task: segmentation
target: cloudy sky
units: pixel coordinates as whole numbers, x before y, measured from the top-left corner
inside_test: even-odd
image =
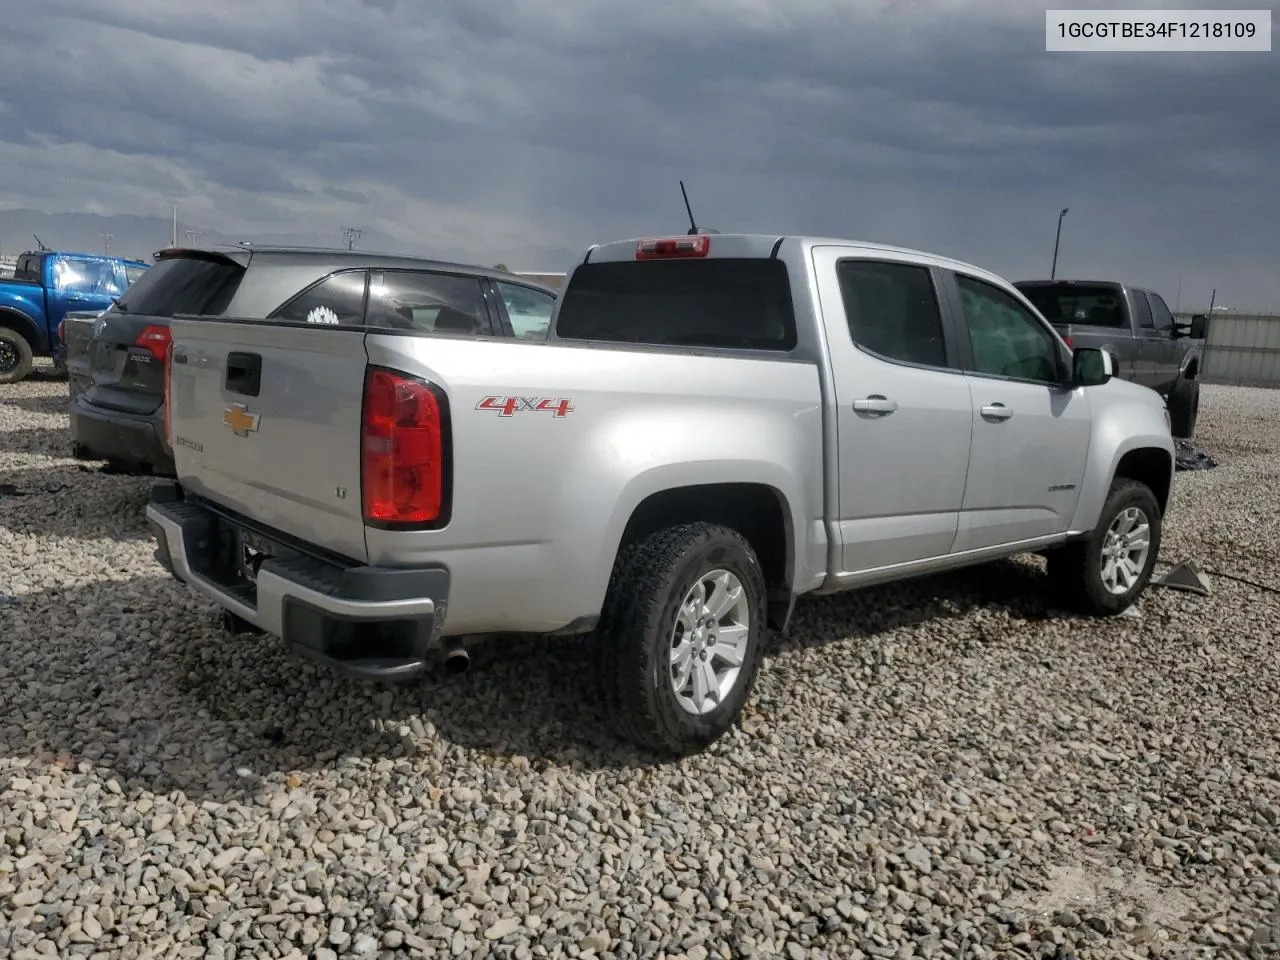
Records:
[[[1219,303],[1280,310],[1280,54],[1051,54],[1044,51],[1044,9],[1022,0],[727,0],[619,2],[615,0],[222,0],[210,4],[154,0],[41,0],[4,19],[0,74],[0,208],[165,216],[177,196],[184,220],[227,232],[312,232],[338,239],[341,224],[363,224],[420,251],[530,269],[564,269],[591,242],[685,229],[677,180],[684,177],[700,221],[725,231],[808,233],[900,243],[959,257],[1016,278],[1048,275],[1059,208],[1066,206],[1059,274],[1104,276],[1155,285],[1173,304],[1182,273],[1182,307],[1203,307],[1215,285]]]

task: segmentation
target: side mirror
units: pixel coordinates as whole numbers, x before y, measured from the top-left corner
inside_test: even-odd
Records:
[[[1111,354],[1103,349],[1089,347],[1078,347],[1072,353],[1072,385],[1078,387],[1098,386],[1106,383],[1114,374],[1114,367]]]
[[[1190,331],[1189,336],[1193,339],[1204,339],[1207,334],[1208,317],[1204,314],[1197,314],[1192,316],[1190,324]]]

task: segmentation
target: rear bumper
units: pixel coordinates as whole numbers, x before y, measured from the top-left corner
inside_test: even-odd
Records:
[[[451,578],[447,567],[427,567],[410,569],[349,565],[299,550],[299,545],[255,526],[251,528],[198,500],[185,498],[178,483],[156,483],[145,515],[157,543],[156,558],[170,573],[255,627],[282,638],[292,652],[359,676],[374,679],[407,679],[421,674],[438,651]],[[238,566],[245,536],[252,540],[255,548],[269,552],[250,581]]]
[[[106,409],[89,404],[80,393],[74,391],[70,414],[70,422],[72,438],[81,456],[116,459],[129,464],[147,467],[158,474],[174,475],[174,461],[162,441],[163,419],[162,410],[150,415],[141,415]]]

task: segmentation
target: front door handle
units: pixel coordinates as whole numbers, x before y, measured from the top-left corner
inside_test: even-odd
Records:
[[[895,402],[881,395],[871,395],[863,399],[853,401],[853,408],[856,412],[883,415],[887,415],[897,410],[898,406]]]
[[[991,404],[986,405],[981,408],[981,414],[984,419],[1000,421],[1008,420],[1013,415],[1013,411],[1000,402],[996,402]]]

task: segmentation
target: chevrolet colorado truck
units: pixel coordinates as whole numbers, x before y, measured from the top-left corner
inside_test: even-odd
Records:
[[[1164,397],[1170,411],[1172,435],[1182,439],[1193,439],[1198,416],[1199,400],[1199,372],[1205,344],[1207,316],[1195,314],[1188,323],[1179,322],[1160,295],[1154,291],[1111,281],[1036,280],[1015,282],[1015,286],[1061,334],[1069,345],[1099,347],[1111,353],[1117,376],[1150,388]]]
[[[1174,473],[1174,446],[1165,405],[1153,391],[1112,377],[1110,356],[1090,347],[1072,351],[1012,285],[979,267],[895,247],[798,236],[696,235],[593,245],[571,272],[543,341],[427,335],[348,321],[330,325],[231,318],[174,321],[164,389],[178,481],[156,485],[146,512],[162,565],[223,608],[230,625],[277,635],[295,651],[368,678],[413,678],[435,657],[452,657],[476,634],[594,634],[602,705],[624,737],[661,753],[698,751],[731,729],[750,693],[769,629],[785,630],[796,600],[1033,552],[1047,555],[1048,583],[1088,615],[1115,615],[1131,605],[1151,576]]]
[[[62,364],[58,331],[67,312],[103,311],[149,268],[144,262],[91,254],[47,251],[24,252],[18,258],[13,279],[0,280],[0,383],[20,382],[30,374],[35,356],[49,356]]]

